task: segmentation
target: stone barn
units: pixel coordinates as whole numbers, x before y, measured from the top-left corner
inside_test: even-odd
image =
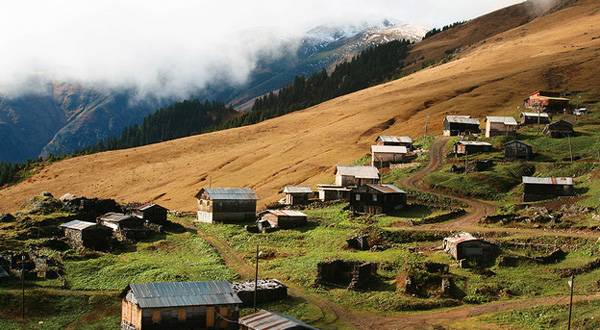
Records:
[[[487,263],[495,260],[499,253],[499,247],[495,244],[479,238],[477,238],[468,233],[461,233],[454,236],[444,238],[443,245],[444,252],[450,255],[455,259],[459,261],[462,260],[466,260],[470,263]]]
[[[365,184],[377,183],[379,180],[379,172],[377,168],[373,166],[355,166],[337,165],[335,173],[335,185],[340,187],[344,187],[361,186]]]
[[[504,144],[505,159],[510,160],[523,159],[527,160],[531,158],[533,153],[532,146],[524,142],[517,140],[515,140]]]
[[[77,220],[73,220],[59,226],[63,231],[65,236],[74,247],[82,247],[97,250],[105,250],[109,249],[112,235],[112,229],[96,223]]]
[[[520,115],[520,124],[522,125],[526,125],[539,124],[548,124],[550,121],[549,115],[547,113],[539,112],[541,113],[533,112],[522,112]]]
[[[474,141],[458,141],[454,143],[454,153],[458,155],[462,155],[467,154],[471,155],[477,153],[481,153],[488,152],[492,150],[492,144],[486,142]]]
[[[175,330],[204,329],[226,329],[231,330],[238,329],[237,323],[228,322],[227,320],[237,321],[239,316],[238,309],[242,302],[233,290],[230,283],[225,281],[207,281],[205,282],[185,282],[151,283],[130,284],[119,294],[122,301],[122,313],[121,330],[154,330],[171,329]]]
[[[403,146],[407,148],[409,150],[413,150],[413,139],[408,136],[379,136],[375,141],[377,145],[396,146]]]
[[[573,125],[567,121],[561,120],[556,121],[546,125],[542,132],[545,135],[549,136],[553,138],[561,138],[573,135],[574,134]]]
[[[231,223],[249,221],[254,221],[256,218],[256,206],[258,197],[251,188],[202,188],[196,195],[198,206],[197,221],[211,223],[218,222]]]
[[[523,197],[523,202],[531,202],[555,198],[561,196],[572,196],[576,193],[574,192],[573,179],[570,177],[529,177],[523,176],[522,181],[524,186]]]
[[[476,134],[480,133],[480,121],[476,118],[472,118],[468,115],[450,115],[445,118],[443,122],[443,136],[452,136],[465,135]]]
[[[117,239],[130,242],[150,237],[153,232],[144,226],[144,220],[135,216],[111,212],[103,215],[97,218],[97,223],[112,229],[114,235]]]
[[[332,260],[318,263],[317,268],[318,273],[315,282],[318,285],[344,287],[351,290],[358,289],[366,289],[377,274],[378,264],[372,262],[337,260]]]
[[[308,186],[285,186],[284,191],[283,191],[286,195],[284,205],[302,205],[309,204],[310,200],[314,194],[313,190]]]
[[[261,309],[254,313],[244,316],[239,319],[240,330],[318,330],[318,329],[310,326],[290,316]]]
[[[569,99],[562,97],[560,93],[556,92],[544,91],[537,91],[537,92],[530,94],[528,98],[524,100],[524,107],[532,109],[540,108],[547,112],[562,112],[569,108]]]
[[[391,184],[369,184],[353,189],[350,193],[350,199],[349,206],[352,211],[361,213],[376,214],[386,213],[398,210],[407,205],[407,193],[404,191]]]
[[[290,210],[265,210],[258,213],[259,219],[259,224],[264,221],[267,221],[269,228],[275,228],[288,229],[303,226],[307,224],[307,215],[302,212],[298,211]]]
[[[167,221],[167,216],[168,210],[165,208],[159,205],[151,203],[146,203],[141,205],[140,205],[131,209],[131,214],[132,214],[142,219],[151,223],[161,224],[165,224]]]
[[[486,116],[486,132],[485,136],[490,137],[500,135],[507,135],[515,132],[518,125],[516,121],[513,117],[493,116]]]

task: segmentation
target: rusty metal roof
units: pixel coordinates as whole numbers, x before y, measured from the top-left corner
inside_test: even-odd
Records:
[[[104,221],[117,222],[128,220],[135,217],[135,216],[123,214],[121,213],[109,212],[97,218]]]
[[[82,230],[93,227],[96,227],[97,225],[96,223],[83,221],[77,220],[73,220],[66,223],[60,225],[59,227],[64,228],[80,230]]]
[[[546,113],[527,112],[526,112],[522,112],[520,116],[523,117],[523,116],[528,117],[536,117],[545,118],[549,118],[549,115]]]
[[[479,119],[475,118],[471,118],[471,116],[469,115],[448,115],[450,116],[446,116],[446,120],[451,123],[460,123],[467,124],[480,125],[480,123]]]
[[[318,330],[318,329],[310,326],[290,316],[260,309],[258,312],[241,317],[238,322],[239,324],[247,327],[253,330],[275,330],[298,329],[309,329]]]
[[[202,191],[204,191],[208,194],[211,200],[258,200],[259,198],[254,192],[251,188],[201,188],[203,189],[195,196],[198,197],[202,194]]]
[[[308,186],[285,186],[284,191],[284,193],[313,193],[312,189]]]
[[[573,185],[573,178],[569,177],[531,177],[523,176],[521,181],[525,184],[536,184],[557,185]]]
[[[407,193],[394,185],[390,184],[367,184],[367,186],[372,188],[385,194],[392,193],[400,193],[405,194]]]
[[[404,154],[408,153],[408,149],[404,146],[400,146],[380,145],[372,145],[371,148],[371,152],[374,153],[385,153],[400,154]]]
[[[259,211],[258,215],[263,215],[261,214],[269,213],[273,214],[277,216],[284,216],[303,217],[307,217],[307,215],[302,212],[293,210],[264,210],[260,212]]]
[[[380,136],[376,139],[376,143],[378,141],[393,143],[413,143],[413,139],[408,136]]]
[[[379,172],[377,168],[373,166],[354,166],[340,165],[336,165],[336,174],[344,176],[354,176],[355,178],[366,179],[379,179]]]
[[[497,116],[486,116],[486,122],[491,122],[498,123],[496,122],[502,123],[506,125],[514,125],[514,126],[518,125],[516,121],[513,117]]]
[[[123,298],[130,289],[132,293],[131,301],[136,304],[141,308],[150,308],[171,307],[194,306],[219,305],[240,304],[242,302],[232,288],[230,283],[226,281],[204,281],[202,282],[177,282],[155,283],[143,283],[131,284],[120,294]]]

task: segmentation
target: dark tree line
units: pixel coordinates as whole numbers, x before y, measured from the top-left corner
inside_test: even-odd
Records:
[[[458,21],[460,22],[456,22],[449,25],[444,26],[440,29],[441,28],[434,28],[426,33],[422,40],[424,40],[443,31],[445,31],[451,28],[464,24],[467,21]]]
[[[351,60],[337,65],[330,76],[325,69],[306,78],[301,76],[296,76],[293,82],[276,93],[272,92],[256,100],[251,112],[232,119],[222,124],[212,128],[212,130],[217,130],[254,124],[267,119],[279,116],[298,110],[306,108],[331,99],[382,83],[400,76],[405,63],[403,62],[408,54],[408,47],[412,42],[404,41],[394,41],[365,50]]]

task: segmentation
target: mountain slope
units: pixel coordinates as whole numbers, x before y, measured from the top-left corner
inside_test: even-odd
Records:
[[[523,26],[490,37],[464,49],[454,61],[420,71],[398,80],[338,98],[311,108],[250,126],[181,139],[127,150],[115,151],[62,161],[49,167],[48,172],[36,177],[36,182],[24,183],[0,191],[0,211],[12,211],[31,196],[46,190],[58,195],[69,192],[82,195],[116,198],[120,201],[155,201],[173,209],[192,211],[195,207],[194,195],[203,185],[252,187],[260,195],[262,204],[277,200],[284,185],[293,184],[312,185],[332,182],[334,164],[347,164],[368,153],[370,145],[379,134],[398,134],[416,136],[422,134],[425,121],[425,101],[434,104],[428,109],[430,133],[440,135],[443,117],[448,114],[469,114],[480,118],[492,114],[516,115],[520,111],[515,109],[530,92],[542,89],[585,91],[585,101],[600,101],[598,56],[600,47],[600,4],[591,0],[580,0],[559,11],[537,18]]]

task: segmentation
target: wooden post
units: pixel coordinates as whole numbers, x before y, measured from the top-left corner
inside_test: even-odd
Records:
[[[468,151],[465,150],[465,169],[464,174],[466,175],[468,171]]]
[[[256,314],[257,310],[257,288],[258,272],[258,268],[259,250],[259,245],[257,245],[256,254],[256,259],[255,276],[255,280],[254,299],[254,311]]]
[[[573,273],[571,278],[570,285],[570,300],[569,307],[568,326],[568,330],[572,329],[571,328],[571,324],[572,308],[573,299],[574,283],[574,275]]]
[[[426,113],[426,117],[425,128],[424,137],[427,137],[428,123],[428,118],[429,116],[427,112]]]
[[[25,319],[25,290],[24,285],[25,259],[26,259],[25,255],[22,255],[22,270],[21,274],[22,294],[22,319]]]
[[[573,161],[572,146],[571,144],[570,133],[568,136],[569,149],[570,153],[570,160],[572,164]]]

